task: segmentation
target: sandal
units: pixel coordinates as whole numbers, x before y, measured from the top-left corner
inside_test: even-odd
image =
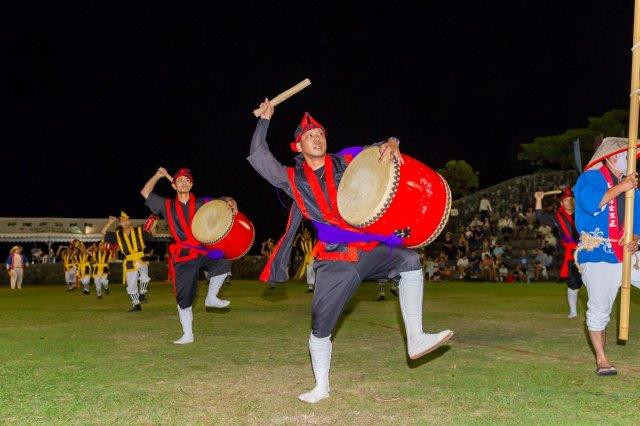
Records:
[[[617,370],[614,366],[610,365],[611,366],[606,366],[598,367],[595,373],[599,376],[612,376],[617,375]]]

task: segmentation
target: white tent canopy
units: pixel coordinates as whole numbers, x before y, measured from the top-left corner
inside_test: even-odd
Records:
[[[0,218],[0,242],[44,242],[48,243],[69,242],[75,239],[85,242],[96,242],[101,240],[105,235],[98,233],[107,222],[107,218],[62,218],[40,217],[38,218]],[[171,239],[167,225],[164,220],[159,220],[155,230],[155,236],[158,240],[166,241]],[[142,225],[147,219],[131,219],[134,225]]]

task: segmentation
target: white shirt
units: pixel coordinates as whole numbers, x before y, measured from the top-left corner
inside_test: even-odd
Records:
[[[489,200],[484,198],[480,200],[479,211],[484,211],[489,210],[487,211],[492,211],[492,208]]]

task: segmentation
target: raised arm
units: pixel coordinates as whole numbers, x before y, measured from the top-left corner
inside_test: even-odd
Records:
[[[146,182],[141,191],[141,195],[146,199],[150,196],[149,195],[153,190],[158,181],[164,177],[168,179],[171,183],[173,180],[165,168],[160,167],[154,175]]]
[[[114,222],[117,220],[116,217],[112,216],[110,216],[107,223],[104,225],[100,232],[100,234],[105,234]]]
[[[247,159],[255,170],[265,179],[273,185],[290,193],[286,167],[276,160],[270,151],[266,140],[266,136],[270,120],[275,110],[267,98],[258,109],[260,113],[256,129],[252,138],[250,149],[250,154]]]

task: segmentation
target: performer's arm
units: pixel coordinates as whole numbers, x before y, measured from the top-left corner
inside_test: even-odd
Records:
[[[636,172],[636,174],[625,177],[619,184],[614,186],[606,191],[598,207],[601,207],[605,205],[620,194],[625,192],[631,189],[637,188],[638,184],[638,176]]]
[[[141,194],[146,200],[152,192],[157,182],[164,177],[168,179],[168,180],[172,182],[172,177],[168,173],[166,169],[161,166],[154,175],[146,182],[141,191]]]
[[[550,226],[554,228],[559,228],[555,218],[552,214],[545,213],[542,209],[542,200],[545,194],[541,191],[539,191],[534,194],[535,200],[535,216],[538,221],[543,224]]]
[[[287,168],[278,162],[270,151],[266,140],[266,136],[269,124],[274,111],[273,107],[266,98],[260,107],[260,114],[256,129],[252,138],[250,149],[250,154],[247,159],[255,170],[265,179],[275,186],[290,192],[287,174]]]
[[[110,216],[107,223],[104,225],[100,232],[100,234],[105,234],[111,226],[117,219],[113,216]]]

